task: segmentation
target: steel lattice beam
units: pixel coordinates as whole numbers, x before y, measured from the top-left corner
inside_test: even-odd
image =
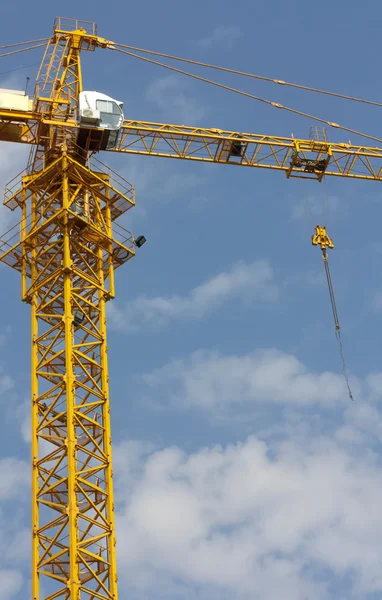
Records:
[[[95,598],[106,600],[117,598],[113,491],[105,307],[106,301],[114,296],[114,270],[134,255],[133,240],[127,231],[124,241],[117,231],[123,230],[112,221],[112,214],[116,204],[121,209],[133,205],[132,199],[117,192],[106,172],[92,171],[76,162],[65,152],[42,172],[22,177],[21,186],[8,201],[22,208],[21,237],[12,244],[4,240],[0,259],[21,272],[23,297],[32,306],[32,441],[33,471],[32,494],[33,518],[33,599],[40,599],[40,585],[46,600],[55,598],[76,599]],[[81,204],[83,211],[76,211]]]

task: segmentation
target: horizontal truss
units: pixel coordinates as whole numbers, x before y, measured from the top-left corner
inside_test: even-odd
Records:
[[[110,152],[114,152],[172,158],[211,163],[260,168],[282,171],[289,177],[315,178],[320,181],[323,175],[349,178],[382,181],[382,149],[349,144],[242,133],[213,129],[195,128],[184,126],[137,121],[124,121],[117,147]],[[41,118],[39,114],[0,110],[0,141],[14,141],[31,144],[36,144],[40,140],[38,123],[51,127],[53,131],[63,129],[72,135],[74,131],[78,133],[78,124],[70,119],[64,122],[54,119]],[[58,132],[53,135],[58,139]]]

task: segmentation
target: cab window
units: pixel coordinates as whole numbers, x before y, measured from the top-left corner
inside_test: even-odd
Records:
[[[120,128],[122,123],[122,113],[121,109],[118,104],[112,101],[106,100],[96,100],[96,106],[100,113],[100,126],[106,129],[112,130],[116,130]]]
[[[97,100],[96,105],[96,107],[100,112],[108,114],[121,115],[121,110],[119,106],[114,102],[106,100]]]

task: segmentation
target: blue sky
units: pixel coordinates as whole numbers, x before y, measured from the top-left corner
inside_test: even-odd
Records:
[[[99,157],[136,186],[137,205],[122,221],[136,235],[144,233],[148,242],[116,277],[117,297],[109,312],[109,342],[121,597],[146,598],[268,600],[376,600],[382,592],[380,540],[382,529],[379,501],[382,491],[380,334],[382,302],[380,221],[382,216],[379,184],[327,179],[326,184],[288,179],[281,173],[142,157],[103,155]],[[97,21],[99,35],[112,40],[333,91],[378,100],[380,96],[379,53],[382,10],[372,1],[312,3],[244,0],[236,7],[226,0],[188,3],[173,1],[110,4],[68,0],[62,8],[44,0],[38,6],[22,1],[2,7],[1,44],[49,36],[55,14]],[[29,584],[29,307],[21,304],[19,275],[1,264],[0,327],[0,400],[3,417],[0,424],[0,600],[26,598]],[[84,85],[124,101],[126,118],[307,138],[312,122],[123,56],[101,50],[84,56]],[[380,109],[220,73],[219,81],[379,137]],[[329,254],[346,358],[356,402],[350,404],[343,379],[320,252],[309,243],[316,223],[326,224],[337,248]],[[35,77],[37,66],[6,72],[41,60],[39,51],[0,60],[0,87],[24,88],[25,76]],[[0,179],[1,186],[25,167],[26,149],[1,144]],[[332,141],[348,141],[350,134],[328,129]],[[0,227],[3,233],[13,216],[1,208]],[[351,135],[352,143],[364,143]]]

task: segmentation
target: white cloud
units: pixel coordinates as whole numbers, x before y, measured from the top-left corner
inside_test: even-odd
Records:
[[[299,406],[319,405],[329,407],[336,407],[341,403],[349,401],[343,376],[332,372],[315,373],[310,371],[293,355],[271,349],[257,352],[251,355],[238,355],[224,356],[215,352],[201,351],[196,352],[186,359],[178,359],[141,377],[157,397],[162,397],[173,406],[190,408],[191,407],[210,411],[215,415],[228,410],[246,409],[261,404],[273,404]],[[353,389],[359,391],[360,383],[352,379]]]
[[[14,386],[14,382],[12,378],[10,376],[2,374],[2,369],[0,366],[0,397],[2,396],[7,392],[11,390]]]
[[[224,447],[204,448],[189,456],[176,447],[154,452],[146,458],[140,458],[135,466],[134,486],[118,491],[125,503],[118,519],[118,546],[121,578],[136,589],[136,596],[156,590],[174,591],[173,583],[178,581],[182,598],[193,598],[197,587],[199,598],[261,599],[280,600],[325,600],[337,597],[326,589],[326,583],[340,583],[342,577],[349,574],[352,588],[345,596],[363,598],[368,592],[382,591],[382,578],[380,570],[380,541],[382,534],[379,500],[382,493],[382,471],[373,456],[366,452],[352,454],[351,447],[339,443],[337,439],[307,438],[303,444],[288,442],[275,446],[251,437],[247,441]],[[114,454],[130,455],[126,444]],[[118,475],[125,475],[120,455]],[[324,570],[330,571],[325,576],[319,574]]]
[[[382,396],[382,373],[372,373],[368,375],[367,380],[369,386],[372,393],[375,398],[381,398]]]
[[[10,500],[19,497],[20,493],[26,488],[29,487],[30,481],[30,467],[26,462],[13,457],[11,458],[6,458],[0,459],[0,479],[1,483],[0,490],[0,501]]]
[[[347,216],[348,212],[348,203],[344,202],[344,199],[338,196],[330,195],[326,197],[324,194],[325,190],[322,195],[318,195],[310,194],[301,198],[296,202],[294,198],[291,198],[294,202],[291,209],[291,215],[290,220],[293,221],[303,219],[310,222],[314,219],[317,219],[320,225],[328,226],[330,225],[330,218],[332,214],[336,214],[338,219],[338,212],[343,216]],[[317,223],[315,221],[312,225],[312,234]],[[328,233],[330,236],[330,227],[329,227]]]
[[[174,171],[172,161],[157,161],[150,159],[142,162],[139,157],[132,156],[126,165],[120,171],[121,175],[133,183],[136,191],[137,203],[133,211],[129,211],[126,217],[126,225],[129,230],[134,229],[134,223],[148,214],[148,207],[150,213],[158,209],[159,205],[163,211],[163,206],[174,201],[183,201],[186,196],[188,201],[184,204],[184,209],[197,208],[204,204],[205,197],[201,191],[206,181],[206,177],[189,172],[190,165],[178,164],[178,168]]]
[[[20,523],[18,523],[17,529],[13,531],[9,538],[7,545],[7,558],[9,562],[14,564],[22,562],[27,563],[29,567],[30,559],[31,531],[31,527],[22,527]]]
[[[210,34],[201,39],[197,43],[197,45],[204,48],[218,47],[225,50],[231,50],[234,44],[242,35],[241,31],[239,26],[231,25],[227,26],[219,25],[212,30]]]
[[[19,571],[15,570],[10,570],[0,569],[0,600],[11,600],[19,592],[21,588],[23,583],[23,579],[22,575]]]
[[[0,600],[10,600],[16,596],[23,584],[23,578],[21,572],[12,568],[8,569],[8,564],[12,567],[18,567],[30,553],[30,537],[26,546],[26,532],[24,528],[24,519],[25,501],[28,497],[27,491],[30,485],[30,468],[29,464],[14,457],[0,458],[0,553],[1,557],[0,566]]]
[[[325,287],[327,286],[327,282],[324,269],[322,265],[320,265],[322,268],[319,270],[307,270],[299,272],[296,272],[287,276],[285,279],[285,285],[295,289],[298,287],[307,287],[307,286],[315,288]]]
[[[138,297],[123,310],[114,305],[108,306],[108,316],[111,326],[116,329],[128,331],[137,329],[145,325],[160,326],[173,319],[198,319],[202,318],[228,300],[232,300],[248,302],[253,301],[274,300],[277,296],[277,288],[275,284],[272,269],[267,261],[257,261],[251,264],[239,263],[233,266],[230,271],[221,273],[211,278],[195,288],[186,296],[174,296],[148,298],[144,296]]]
[[[192,97],[187,82],[184,81],[173,75],[168,75],[153,82],[149,87],[147,93],[147,99],[152,102],[166,115],[171,116],[172,122],[180,122],[180,124],[197,124],[206,114],[206,112],[197,99]]]
[[[31,443],[31,433],[32,429],[31,420],[31,400],[27,399],[16,406],[13,412],[13,419],[19,427],[21,436],[24,442]]]
[[[20,210],[17,210],[13,213],[7,208],[3,206],[3,192],[6,185],[26,167],[29,147],[25,145],[19,144],[0,142],[0,234],[6,232],[12,224],[21,220],[21,215]]]

